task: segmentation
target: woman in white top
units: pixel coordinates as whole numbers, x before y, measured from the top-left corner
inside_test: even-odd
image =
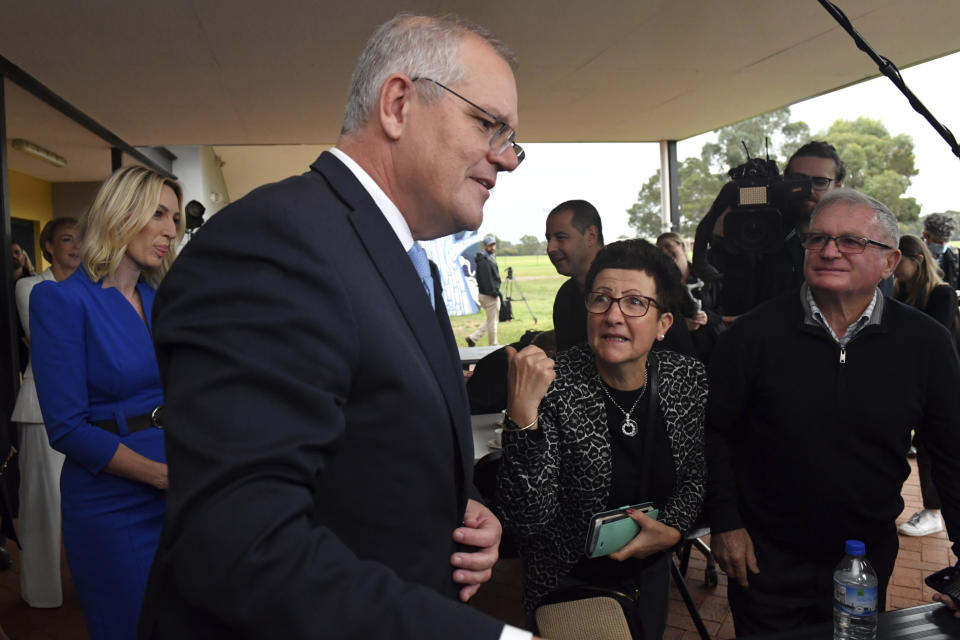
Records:
[[[20,581],[22,598],[29,606],[41,608],[59,607],[62,603],[60,564],[61,524],[59,480],[64,456],[50,447],[39,404],[31,366],[28,363],[11,419],[20,425],[20,483],[19,536],[22,546]],[[76,269],[80,258],[76,219],[61,217],[47,223],[40,236],[43,257],[53,265],[41,274],[22,278],[16,282],[16,302],[21,323],[29,341],[29,297],[34,286],[44,280],[64,280]]]

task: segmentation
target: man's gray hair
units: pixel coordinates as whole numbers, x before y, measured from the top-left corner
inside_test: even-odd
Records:
[[[899,241],[899,226],[895,215],[886,205],[871,197],[852,189],[842,188],[829,191],[821,197],[811,215],[811,227],[813,220],[819,212],[831,206],[839,204],[845,204],[852,208],[857,207],[863,207],[871,210],[875,213],[877,221],[886,237],[885,239],[892,247],[897,248]]]
[[[950,239],[954,231],[956,223],[952,217],[941,213],[935,213],[927,215],[923,220],[923,230],[929,234],[946,240]]]
[[[455,85],[464,78],[466,71],[459,54],[460,41],[468,34],[476,35],[493,47],[516,73],[516,58],[506,45],[495,38],[484,28],[452,15],[434,17],[401,13],[379,27],[367,43],[358,59],[351,81],[341,134],[347,134],[359,130],[374,113],[383,83],[390,74],[402,73],[411,78],[429,78],[447,86]],[[437,102],[443,97],[444,90],[433,83],[421,83],[419,90],[426,101]]]

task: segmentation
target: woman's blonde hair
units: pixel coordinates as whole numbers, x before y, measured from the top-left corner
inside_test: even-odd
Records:
[[[910,282],[902,282],[898,280],[895,285],[895,299],[921,309],[925,306],[931,291],[937,286],[943,283],[940,270],[935,259],[923,241],[915,235],[903,235],[899,242],[899,248],[904,259],[915,259],[918,263],[918,269],[915,277]]]
[[[168,186],[177,194],[178,210],[182,210],[182,189],[178,183],[152,170],[138,166],[129,166],[118,170],[103,183],[91,207],[80,220],[79,231],[81,238],[81,262],[91,279],[96,282],[114,273],[120,264],[129,243],[150,221],[157,209],[163,187]],[[176,222],[177,235],[171,241],[169,250],[158,268],[144,270],[143,278],[155,288],[167,272],[176,256],[177,245],[183,236],[185,228],[184,217],[181,213]]]

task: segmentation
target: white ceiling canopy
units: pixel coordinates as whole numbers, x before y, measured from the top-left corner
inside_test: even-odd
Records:
[[[372,30],[399,10],[458,13],[489,28],[511,46],[519,57],[520,141],[650,141],[685,138],[878,75],[877,68],[816,0],[600,0],[588,3],[563,0],[414,2],[299,0],[105,0],[98,2],[0,0],[0,54],[131,145],[328,145],[334,143],[340,127],[347,86],[356,57]],[[953,0],[838,0],[837,4],[877,51],[904,67],[960,50],[960,3]],[[78,125],[56,120],[8,88],[8,138],[33,136],[70,162],[59,178],[11,157],[11,167],[52,180],[79,180],[109,172],[109,156],[93,163],[82,152],[90,141],[64,130]]]

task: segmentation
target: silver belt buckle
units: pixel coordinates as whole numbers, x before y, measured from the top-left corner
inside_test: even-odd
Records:
[[[159,429],[163,429],[162,420],[162,412],[163,406],[159,405],[153,409],[150,414],[150,419],[151,423],[154,427]]]

